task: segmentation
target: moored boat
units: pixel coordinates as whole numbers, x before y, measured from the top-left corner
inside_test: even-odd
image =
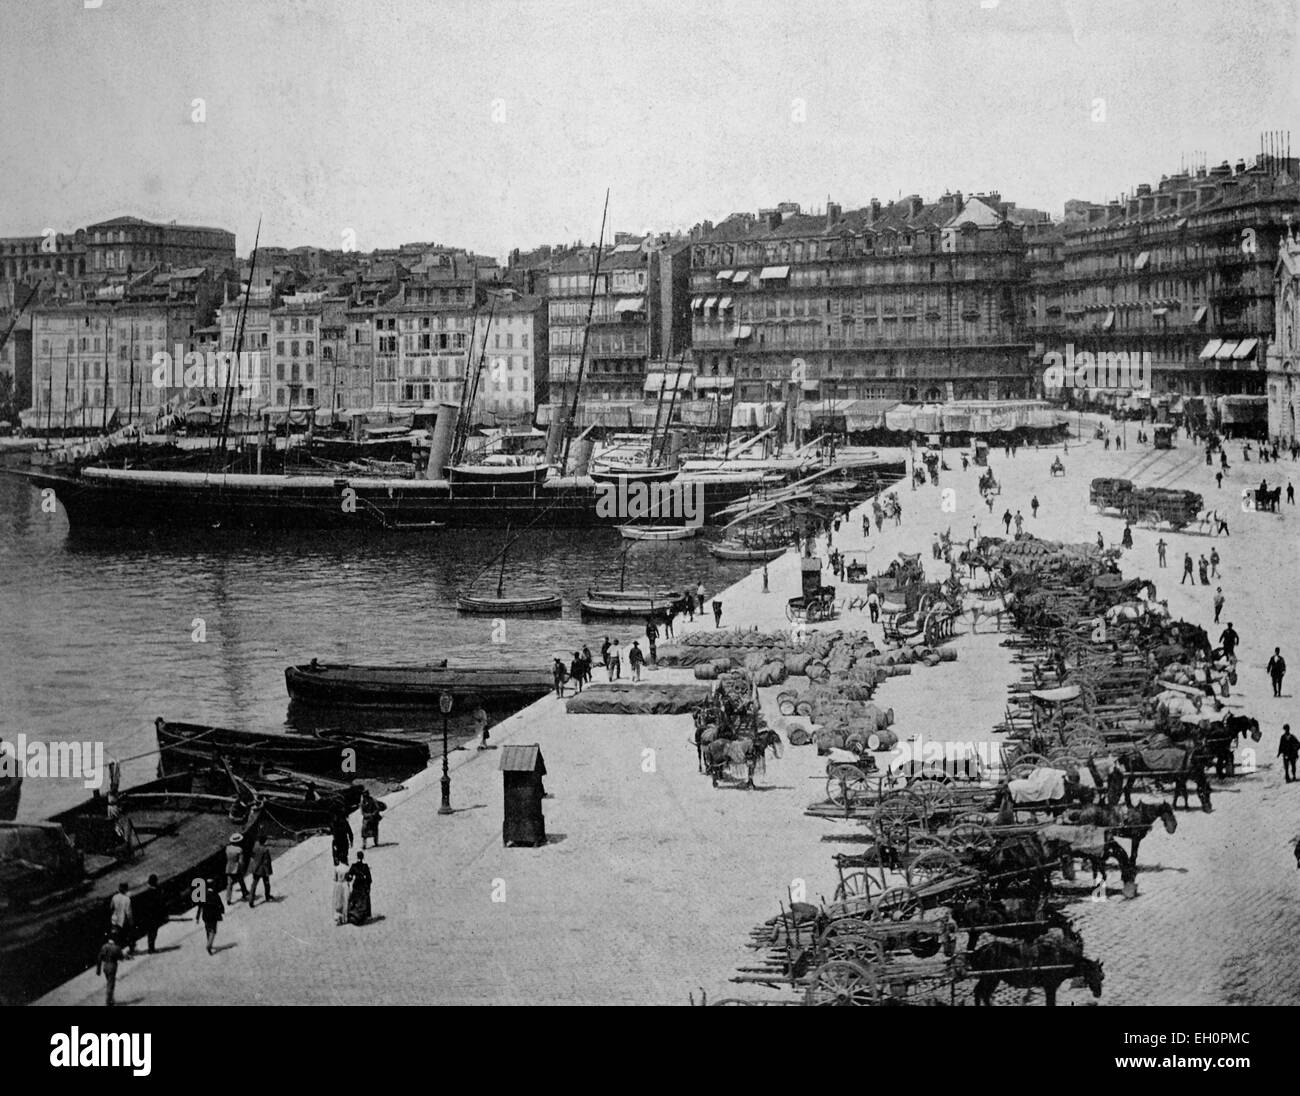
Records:
[[[700,526],[683,525],[679,526],[653,526],[623,525],[617,527],[622,537],[631,540],[656,541],[671,541],[687,539],[696,535],[699,531]]]
[[[618,484],[620,480],[629,483],[666,483],[675,479],[679,473],[678,469],[674,468],[631,466],[623,466],[611,464],[601,468],[592,469],[589,474],[591,479],[598,484]]]
[[[267,765],[283,766],[301,771],[325,774],[340,772],[343,759],[342,746],[314,738],[296,739],[290,736],[239,731],[205,725],[165,721],[160,717],[154,721],[160,753],[160,771],[175,772],[192,767],[196,761],[206,763],[225,760],[236,768],[257,769]]]
[[[658,599],[628,599],[612,601],[593,598],[585,598],[580,601],[580,608],[584,615],[619,619],[642,618],[677,608],[678,602],[672,598]]]
[[[789,546],[780,545],[768,547],[759,547],[733,543],[721,543],[708,545],[708,550],[715,558],[731,561],[769,561],[777,558],[789,551]]]
[[[441,694],[449,693],[457,704],[471,702],[485,706],[525,704],[544,696],[554,688],[549,670],[478,666],[330,664],[315,662],[286,668],[286,685],[291,699],[304,704],[372,708],[437,708]]]
[[[494,597],[474,595],[460,595],[457,599],[457,607],[460,612],[483,614],[520,614],[556,612],[562,609],[562,597],[558,592],[546,591],[528,595]]]

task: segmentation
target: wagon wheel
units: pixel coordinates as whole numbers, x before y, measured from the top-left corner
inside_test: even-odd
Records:
[[[876,811],[877,822],[887,827],[892,822],[903,822],[909,826],[924,827],[928,814],[926,801],[920,796],[906,789],[889,792],[882,797]]]
[[[806,1004],[820,1006],[868,1006],[879,1000],[879,988],[873,973],[866,967],[858,963],[844,960],[834,960],[814,970],[806,994]]]
[[[997,842],[983,819],[979,821],[965,821],[953,826],[947,834],[949,848],[957,853],[992,851]]]
[[[828,938],[825,943],[825,953],[827,960],[846,960],[855,962],[867,967],[883,962],[885,957],[884,945],[881,941],[862,934],[838,934]]]
[[[922,911],[921,900],[909,886],[889,888],[882,894],[873,907],[872,912],[872,920],[896,922],[907,920]]]
[[[906,790],[921,799],[926,818],[950,811],[957,800],[949,779],[945,777],[941,779],[928,775],[922,775],[909,782]]]
[[[1032,753],[1020,754],[1013,759],[1008,767],[1009,772],[1027,766],[1029,767],[1024,771],[1029,771],[1036,767],[1041,767],[1048,764],[1048,760],[1042,753]]]
[[[870,797],[870,782],[867,774],[858,767],[850,764],[830,765],[826,783],[827,798],[837,806],[846,806]]]
[[[1048,756],[1048,763],[1057,767],[1086,767],[1086,759],[1081,759],[1072,747],[1058,747],[1050,752]]]
[[[899,849],[906,849],[912,845],[911,827],[907,820],[890,816],[882,818],[877,815],[870,823],[871,835],[878,849],[886,845]]]
[[[1031,763],[1020,759],[1007,771],[1008,779],[1022,779],[1028,777],[1036,768],[1047,767],[1052,767],[1050,762],[1045,757]]]
[[[931,849],[921,854],[907,866],[906,873],[909,886],[924,885],[955,874],[960,874],[964,872],[963,866],[955,853],[949,849]]]
[[[910,837],[907,846],[908,850],[919,854],[934,850],[948,850],[948,844],[946,838],[942,835],[926,833],[921,833]]]
[[[854,899],[864,899],[870,902],[873,897],[873,890],[879,892],[880,886],[866,870],[855,870],[844,875],[835,892],[834,901],[839,902],[847,902]]]

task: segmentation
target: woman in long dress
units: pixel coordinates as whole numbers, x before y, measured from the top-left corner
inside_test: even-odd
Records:
[[[372,880],[370,869],[364,860],[364,853],[359,851],[356,855],[356,862],[346,870],[345,879],[351,883],[351,890],[348,902],[348,923],[361,925],[368,921],[371,915],[370,895]]]
[[[337,925],[344,925],[347,919],[350,887],[347,878],[348,867],[337,863],[334,868],[333,905]]]

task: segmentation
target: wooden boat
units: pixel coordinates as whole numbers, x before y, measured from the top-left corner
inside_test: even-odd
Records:
[[[98,794],[45,823],[0,822],[0,1005],[24,1004],[92,965],[103,938],[108,900],[123,882],[135,903],[150,874],[157,875],[165,909],[172,914],[192,909],[192,888],[195,878],[213,879],[221,875],[232,828],[246,841],[261,825],[260,813],[247,814],[234,796],[195,792],[191,774],[177,774],[121,793],[117,799],[123,822],[109,818],[109,799]]]
[[[619,619],[644,618],[655,613],[661,613],[671,608],[676,609],[679,603],[670,598],[660,599],[629,599],[613,601],[585,598],[580,601],[580,608],[584,615]]]
[[[285,668],[286,684],[291,700],[311,705],[375,708],[437,708],[441,694],[450,693],[458,708],[467,702],[485,706],[522,705],[547,695],[554,687],[549,670],[446,665],[359,665],[312,663]]]
[[[699,531],[700,526],[651,526],[623,525],[617,527],[620,533],[625,539],[634,540],[661,541],[671,541],[687,539],[696,535]]]
[[[195,767],[195,762],[210,763],[222,758],[238,769],[257,769],[267,765],[286,767],[300,771],[325,774],[342,772],[343,753],[340,744],[312,738],[299,739],[286,735],[247,732],[195,724],[170,722],[157,718],[155,725],[160,754],[160,771],[176,772]]]
[[[789,545],[781,545],[763,548],[736,543],[722,543],[708,545],[708,551],[716,558],[724,560],[764,562],[778,558],[791,549]]]
[[[448,467],[448,478],[452,485],[478,485],[494,487],[509,485],[539,490],[550,472],[550,466],[544,463],[530,461],[523,463],[498,463],[490,460],[477,464],[461,464]]]
[[[494,597],[474,595],[460,595],[457,599],[458,610],[462,612],[493,615],[506,614],[521,614],[555,612],[560,611],[562,607],[562,597],[560,593],[549,591],[528,595]]]
[[[318,729],[314,732],[317,738],[353,750],[357,761],[362,765],[372,767],[421,769],[428,763],[430,752],[427,743],[396,736],[368,732],[361,735],[348,730]]]
[[[687,596],[676,591],[662,588],[653,590],[644,586],[622,589],[612,589],[606,588],[588,589],[587,593],[590,600],[611,602],[626,601],[643,601],[652,600],[662,602],[684,602]]]
[[[610,464],[598,469],[591,470],[589,476],[596,484],[605,483],[617,484],[621,480],[630,483],[640,482],[649,483],[666,483],[675,479],[679,473],[678,469],[672,468],[637,466],[623,466]]]

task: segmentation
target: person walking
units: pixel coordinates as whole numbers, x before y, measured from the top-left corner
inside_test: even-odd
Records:
[[[609,679],[611,682],[617,679],[621,679],[621,651],[618,639],[616,637],[610,645],[607,666],[609,674]]]
[[[351,828],[344,813],[340,810],[335,815],[331,826],[333,859],[335,864],[347,864],[354,838]]]
[[[1195,581],[1193,577],[1193,561],[1190,553],[1185,553],[1182,577],[1180,581],[1180,585],[1185,583],[1189,578],[1193,578],[1193,585],[1195,585]]]
[[[1198,572],[1201,585],[1210,585],[1209,572],[1209,564],[1207,559],[1204,554],[1201,554],[1198,560]]]
[[[223,918],[225,907],[221,899],[219,881],[214,879],[204,887],[204,898],[197,904],[196,923],[201,919],[205,927],[207,951],[209,955],[213,954],[218,925]]]
[[[1016,533],[1018,537],[1023,534],[1024,519],[1021,511],[1017,510],[1015,514],[1014,521],[1016,528]]]
[[[1285,782],[1289,783],[1297,780],[1296,772],[1297,758],[1300,754],[1300,740],[1291,731],[1289,723],[1283,725],[1283,730],[1279,743],[1278,756],[1283,757]],[[1300,847],[1298,847],[1297,859],[1300,863]]]
[[[593,662],[593,658],[588,645],[584,643],[582,650],[582,658],[584,665],[584,683],[588,684],[591,682]]]
[[[1036,495],[1034,495],[1031,501],[1031,509],[1032,515],[1036,520],[1040,504]]]
[[[649,616],[646,621],[645,632],[648,641],[649,659],[650,663],[657,665],[657,647],[658,629],[654,622],[653,616]]]
[[[1125,549],[1131,549],[1133,546],[1133,541],[1131,528],[1131,524],[1126,522],[1121,539],[1121,546]]]
[[[1105,551],[1105,543],[1101,531],[1098,531],[1096,543],[1099,551]]]
[[[867,604],[871,622],[875,623],[879,621],[880,607],[880,600],[876,590],[872,589],[869,593],[867,599]]]
[[[1215,578],[1221,577],[1218,570],[1221,559],[1216,548],[1213,547],[1209,558],[1210,568],[1210,577]]]
[[[674,639],[674,635],[673,622],[675,614],[675,609],[671,607],[664,611],[662,618],[664,629],[664,636],[670,640]],[[766,564],[765,566],[765,575],[766,573]]]
[[[705,610],[705,589],[703,583],[701,582],[697,584],[696,592],[697,604],[697,612],[703,614]]]
[[[369,866],[365,863],[364,852],[358,851],[355,862],[346,870],[345,879],[350,885],[347,919],[350,924],[363,925],[372,917],[371,899],[372,875]]]
[[[641,669],[644,663],[644,657],[639,646],[639,642],[634,640],[629,651],[628,659],[631,670],[631,680],[638,683],[641,679]]]
[[[372,840],[375,847],[379,847],[379,824],[382,813],[386,808],[385,804],[374,798],[368,789],[363,789],[361,803],[362,825],[361,829],[362,849],[365,850],[367,840]]]
[[[123,949],[134,948],[132,927],[133,923],[132,901],[128,893],[129,887],[127,882],[120,882],[117,892],[111,897],[109,905],[110,923],[110,930],[117,944]]]
[[[720,628],[721,624],[721,618],[723,609],[721,600],[715,599],[712,602],[712,609],[715,621],[715,628]]]
[[[1218,490],[1222,488],[1223,473],[1224,472],[1220,471],[1215,474]]]
[[[257,886],[260,879],[263,885],[265,901],[270,903],[273,899],[270,890],[270,879],[272,872],[272,862],[270,850],[267,846],[265,834],[261,834],[258,839],[250,860],[251,876],[251,886],[248,904],[251,909],[255,904]]]
[[[1161,568],[1167,566],[1167,542],[1162,538],[1157,542],[1158,564]]]
[[[123,949],[114,939],[112,932],[108,932],[98,954],[96,968],[96,976],[104,975],[106,982],[106,1006],[113,1006],[115,1002],[114,997],[119,963],[124,957]]]
[[[601,649],[602,661],[604,667],[609,670],[611,642],[608,636],[605,636]]]
[[[1012,512],[1008,508],[1002,517],[1006,535],[1010,536],[1010,528],[1013,518]]]
[[[585,673],[583,661],[580,652],[574,651],[569,671],[570,677],[576,684],[576,692],[582,692]]]
[[[346,923],[348,909],[350,888],[347,877],[348,867],[343,864],[336,864],[334,866],[334,879],[332,895],[332,905],[336,919],[336,926],[341,926]]]
[[[1286,499],[1288,504],[1295,505],[1295,492],[1292,483],[1288,480],[1286,488]]]
[[[1235,631],[1232,622],[1230,622],[1220,637],[1220,643],[1225,659],[1231,660],[1235,658],[1235,651],[1239,641],[1239,635]]]
[[[1220,623],[1220,616],[1225,600],[1221,587],[1217,587],[1215,595],[1213,599],[1214,615],[1214,624]]]
[[[242,870],[244,852],[242,843],[244,835],[238,831],[231,835],[225,850],[226,858],[226,864],[225,868],[227,884],[225,901],[228,906],[233,903],[233,889],[237,883],[243,898],[247,900],[248,892],[244,879],[244,874]]]
[[[133,904],[135,916],[135,931],[145,933],[148,953],[156,953],[156,942],[159,929],[168,919],[165,900],[156,874],[151,874],[148,879],[146,888],[135,897]]]
[[[554,687],[557,697],[563,698],[563,685],[567,678],[567,672],[563,661],[558,657],[554,657],[552,669]],[[363,849],[364,847],[364,831],[363,829]]]
[[[1286,662],[1280,654],[1280,648],[1275,647],[1274,654],[1270,659],[1266,668],[1273,685],[1273,697],[1281,697],[1282,682],[1286,671]]]

